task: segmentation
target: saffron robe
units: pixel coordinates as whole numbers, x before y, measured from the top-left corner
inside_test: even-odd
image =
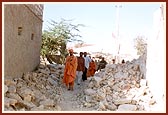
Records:
[[[77,60],[76,56],[72,55],[73,56],[67,56],[65,64],[64,75],[63,79],[63,83],[67,84],[65,85],[68,86],[70,84],[74,85],[74,81],[76,77],[77,64]]]
[[[96,71],[96,65],[94,61],[92,61],[89,63],[89,67],[87,73],[87,77],[94,76],[94,75]]]

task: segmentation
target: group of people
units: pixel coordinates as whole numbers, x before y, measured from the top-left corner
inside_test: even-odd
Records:
[[[77,78],[77,80],[76,80],[78,85],[80,85],[81,81],[83,80],[83,81],[87,80],[88,77],[94,76],[94,75],[96,71],[96,65],[93,58],[91,60],[91,57],[87,56],[87,52],[80,52],[80,55],[78,57],[74,56],[74,54],[73,49],[70,49],[69,52],[70,55],[66,57],[65,66],[64,72],[63,83],[65,83],[68,90],[73,90],[74,86],[75,79]]]
[[[70,49],[69,51],[69,55],[66,57],[65,66],[64,72],[63,83],[65,83],[68,90],[73,90],[74,88],[74,86],[75,78],[79,86],[83,79],[83,81],[87,80],[87,78],[92,76],[93,77],[96,71],[100,71],[106,67],[107,63],[104,58],[103,56],[102,59],[102,60],[98,62],[98,66],[94,57],[92,58],[90,58],[92,57],[87,55],[87,52],[81,52],[80,51],[79,56],[75,56],[73,50],[74,49]],[[112,64],[115,64],[115,59],[112,59]],[[124,64],[125,62],[124,58],[121,63]]]

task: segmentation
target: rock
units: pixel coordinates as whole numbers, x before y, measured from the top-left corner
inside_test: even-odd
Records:
[[[15,86],[16,85],[16,81],[15,83],[12,79],[6,79],[4,80],[5,84],[5,85],[10,86],[11,85]]]
[[[126,104],[122,104],[124,105],[119,105],[118,109],[116,110],[119,111],[136,111],[137,110],[137,106],[136,105]]]
[[[115,104],[111,103],[107,106],[107,109],[114,111],[118,108],[117,107]]]
[[[22,101],[22,98],[16,93],[8,93],[7,92],[6,97],[20,101]]]
[[[37,107],[34,103],[30,102],[22,101],[18,103],[27,109],[25,110],[31,110],[31,108]]]
[[[106,110],[106,109],[105,105],[101,102],[99,102],[99,106],[98,110]]]
[[[85,89],[84,92],[85,94],[90,96],[96,94],[96,91],[92,89]]]
[[[35,107],[31,108],[31,111],[43,111],[44,109],[44,105],[40,105],[39,107]]]
[[[133,70],[135,71],[139,71],[139,65],[137,64],[133,66]]]
[[[7,108],[11,107],[10,106],[10,102],[9,98],[5,97],[4,100],[4,106]]]
[[[147,85],[147,83],[146,79],[141,79],[140,82],[140,86],[142,87]]]
[[[49,77],[47,80],[48,80],[51,85],[57,85],[57,82],[53,80],[53,79]]]
[[[156,102],[156,100],[152,99],[149,100],[149,105],[154,105]]]
[[[61,111],[62,110],[60,106],[58,105],[55,106],[55,107],[57,111]]]
[[[23,95],[34,95],[31,89],[30,89],[26,87],[23,87],[19,90],[22,92],[19,92]]]
[[[48,89],[50,89],[52,88],[48,85],[47,84],[46,89],[50,90]]]
[[[86,102],[91,102],[92,101],[92,97],[87,95],[86,96]]]
[[[29,81],[31,74],[30,72],[27,73],[23,75],[23,80]]]
[[[5,98],[5,103],[4,101],[5,107],[9,107],[10,105],[15,106],[15,104],[19,101],[15,100],[17,99]]]
[[[31,102],[32,97],[29,95],[27,95],[23,97],[23,100],[29,102]]]
[[[87,103],[86,107],[89,108],[93,105],[91,103]]]
[[[129,69],[131,70],[128,70],[128,73],[132,75],[136,75],[136,73],[133,69]]]
[[[9,108],[4,108],[4,111],[16,111],[11,107],[7,107]]]
[[[132,100],[133,99],[124,98],[122,99],[115,100],[113,101],[115,105],[130,104]]]
[[[44,107],[53,107],[54,103],[54,101],[49,99],[47,99],[43,101],[40,101],[40,105],[44,105]]]
[[[113,85],[112,89],[115,91],[117,91],[121,90],[118,84],[114,84],[116,85]]]
[[[8,88],[8,92],[12,93],[16,93],[16,87],[12,85],[11,84]]]
[[[122,74],[122,72],[117,72],[114,76],[114,78],[118,78],[122,77],[123,72]]]
[[[137,100],[133,100],[132,99],[131,104],[136,105],[137,104]]]
[[[100,83],[100,82],[102,79],[102,78],[95,76],[93,78],[94,85],[95,87],[99,87]]]
[[[108,102],[112,102],[113,96],[109,95],[108,96],[107,94],[106,99]]]
[[[130,84],[125,84],[122,86],[122,90],[129,90],[131,88]]]
[[[47,75],[50,74],[50,70],[47,68],[45,69],[39,69],[39,73],[40,72]]]
[[[4,95],[8,90],[8,86],[4,85]]]

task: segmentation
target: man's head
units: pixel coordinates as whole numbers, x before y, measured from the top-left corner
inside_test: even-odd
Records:
[[[125,62],[124,58],[122,61],[122,64],[126,63]]]
[[[94,56],[93,58],[92,56],[92,60],[95,61],[96,61]]]
[[[84,56],[87,56],[87,52],[84,52]]]
[[[104,60],[104,57],[102,57],[102,60]]]
[[[112,59],[113,64],[115,64],[115,59]]]
[[[84,56],[83,55],[83,52],[80,52],[80,57]]]
[[[69,49],[69,54],[72,55],[73,55],[73,49]]]

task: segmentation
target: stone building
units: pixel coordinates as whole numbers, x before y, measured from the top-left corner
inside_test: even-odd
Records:
[[[43,5],[39,4],[4,4],[4,76],[7,77],[11,77],[9,76],[16,77],[20,77],[26,72],[34,70],[40,62],[40,52],[42,37],[42,25],[43,19],[42,21],[43,13]]]

